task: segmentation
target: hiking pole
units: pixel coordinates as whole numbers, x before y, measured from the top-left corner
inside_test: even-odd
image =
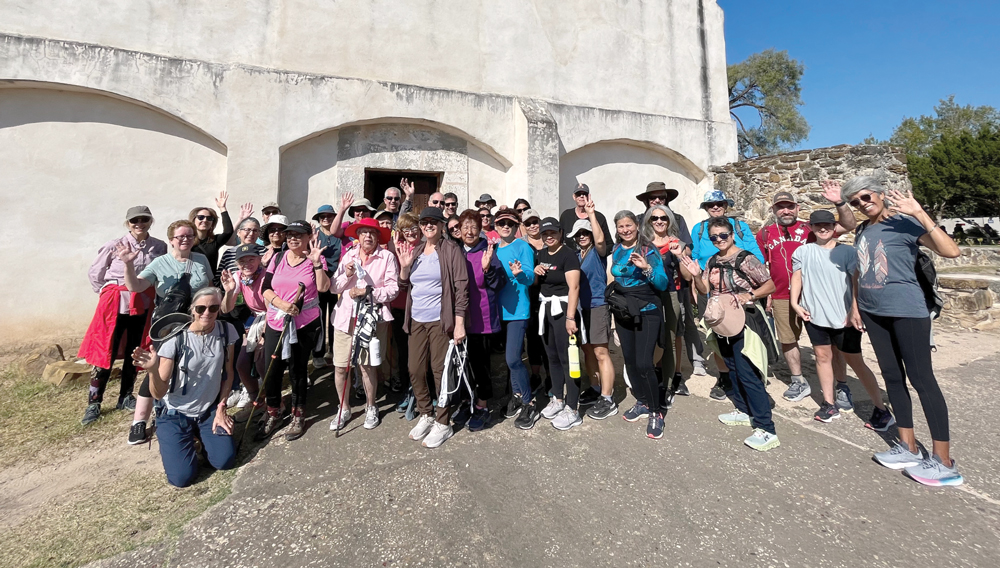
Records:
[[[253,415],[260,397],[260,393],[266,393],[266,387],[269,376],[270,377],[274,362],[278,359],[278,353],[282,348],[284,337],[287,332],[289,325],[294,325],[294,321],[291,315],[286,315],[284,319],[284,325],[276,346],[275,350],[272,354],[263,378],[257,399],[251,404],[251,408],[244,431],[236,448],[235,453],[238,455],[240,449],[249,429],[250,429]],[[305,288],[305,284],[300,282],[298,288],[293,304],[294,305],[298,303],[304,294]]]
[[[352,330],[352,336],[351,347],[345,374],[344,385],[344,389],[340,396],[340,404],[337,410],[337,414],[336,419],[341,427],[335,430],[335,439],[339,438],[339,433],[343,425],[339,423],[346,397],[347,392],[353,382],[351,375],[351,371],[356,341],[357,329],[357,325],[360,314],[360,299],[355,299],[355,311],[354,324]]]

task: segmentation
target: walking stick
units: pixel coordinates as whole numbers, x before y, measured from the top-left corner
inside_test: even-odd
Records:
[[[351,349],[349,355],[345,376],[345,383],[343,391],[340,396],[340,405],[338,406],[336,420],[339,422],[347,392],[353,382],[351,379],[351,371],[356,340],[357,328],[357,324],[360,313],[360,304],[364,297],[355,300],[355,311],[354,324],[352,330],[352,334]],[[340,428],[335,429],[335,439],[339,437]],[[362,377],[362,386],[365,380]]]
[[[286,315],[284,319],[284,325],[275,349],[271,356],[261,384],[260,393],[266,393],[266,387],[269,376],[270,377],[274,362],[278,359],[278,353],[281,349],[283,344],[283,339],[288,329],[289,325],[295,325],[292,316]],[[261,398],[259,393],[257,399],[253,402],[244,430],[236,449],[237,456],[240,449],[249,429],[250,429],[254,412],[257,406],[257,402]],[[305,284],[300,282],[298,288],[293,304],[298,304],[304,294],[305,288]]]

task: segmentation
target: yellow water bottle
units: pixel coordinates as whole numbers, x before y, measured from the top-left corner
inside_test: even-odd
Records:
[[[569,349],[568,353],[569,369],[569,377],[575,379],[581,377],[581,372],[579,355],[579,351],[575,334],[569,336]]]

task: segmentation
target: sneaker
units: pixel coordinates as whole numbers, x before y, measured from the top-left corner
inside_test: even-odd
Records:
[[[303,413],[301,408],[297,408],[293,410],[291,422],[284,434],[285,438],[290,441],[298,439],[303,435],[305,430]]]
[[[726,392],[718,383],[710,390],[710,398],[714,400],[721,401],[725,401],[727,398]]]
[[[901,470],[919,465],[926,457],[923,453],[922,449],[918,446],[917,453],[912,453],[905,444],[897,442],[895,446],[889,450],[882,452],[875,453],[873,458],[881,465],[890,469],[897,470]]]
[[[462,426],[468,423],[472,415],[471,404],[466,402],[462,402],[458,410],[453,413],[452,420],[455,426]]]
[[[363,387],[355,386],[351,391],[349,395],[349,401],[352,406],[362,406],[366,404],[367,400],[364,391]]]
[[[391,392],[396,393],[401,393],[404,389],[404,384],[401,378],[397,376],[391,376],[389,382],[389,387]]]
[[[595,404],[601,397],[601,392],[592,388],[587,388],[580,394],[579,401],[579,406],[589,406]]]
[[[690,396],[690,393],[681,373],[676,373],[674,377],[674,383],[675,389],[674,394],[680,396]]]
[[[876,407],[874,408],[870,419],[865,423],[865,427],[880,432],[885,432],[896,423],[895,419],[891,412],[887,409],[883,410]]]
[[[655,439],[659,439],[662,437],[664,428],[664,417],[663,413],[650,413],[646,433],[648,438]]]
[[[314,356],[312,360],[313,366],[315,370],[324,368],[328,366],[326,359],[323,357],[316,357]]]
[[[564,431],[572,428],[582,423],[582,418],[575,409],[573,409],[565,405],[564,408],[556,415],[552,421],[552,426],[558,430]]]
[[[469,431],[474,432],[483,430],[487,426],[488,426],[491,420],[491,414],[488,408],[476,408],[473,412],[471,417],[468,422],[468,427]]]
[[[281,428],[283,423],[283,418],[280,410],[273,411],[269,409],[266,415],[266,419],[262,422],[258,431],[254,438],[259,441],[269,438],[273,433]]]
[[[129,432],[128,441],[128,445],[136,445],[141,444],[147,441],[146,424],[145,422],[139,422],[132,425]]]
[[[405,417],[407,421],[412,421],[418,419],[420,415],[418,414],[417,409],[417,402],[411,388],[408,398],[409,402],[407,408],[405,412]]]
[[[429,414],[420,417],[417,424],[409,433],[409,438],[412,440],[419,441],[424,439],[428,434],[436,423],[434,417]]]
[[[739,409],[735,409],[729,413],[719,415],[718,418],[721,423],[732,426],[749,426],[751,423],[749,415],[738,410]]]
[[[430,431],[425,437],[424,436],[422,445],[427,448],[436,448],[440,446],[453,435],[453,430],[451,426],[443,424],[434,421]]]
[[[781,445],[776,434],[771,433],[757,427],[751,436],[744,440],[744,444],[758,451],[765,452]]]
[[[641,402],[637,401],[633,407],[626,411],[623,415],[624,420],[631,422],[635,422],[649,415],[649,408]]]
[[[836,407],[840,412],[849,413],[853,412],[854,410],[853,400],[851,392],[846,382],[838,382],[835,389],[835,403]]]
[[[396,406],[394,410],[398,413],[406,413],[409,406],[413,403],[415,399],[411,388],[408,392]]]
[[[238,389],[231,391],[226,401],[226,407],[235,407],[239,401],[242,393],[246,391],[243,389]]]
[[[119,399],[118,403],[116,405],[116,410],[122,410],[130,412],[134,412],[136,407],[137,399],[131,394],[129,394],[124,397]]]
[[[905,474],[921,484],[938,487],[943,486],[959,486],[964,483],[964,479],[957,469],[957,462],[953,458],[951,467],[945,466],[937,456],[932,456],[931,458],[925,459],[915,466],[905,468]]]
[[[245,408],[253,402],[252,397],[246,389],[243,389],[238,400],[235,405],[239,409]]]
[[[693,375],[700,376],[704,376],[708,374],[704,363],[700,361],[693,362]]]
[[[611,400],[602,396],[586,413],[589,418],[597,420],[601,420],[617,414],[619,410],[617,405]]]
[[[839,419],[841,416],[840,412],[836,405],[830,404],[824,401],[818,411],[814,415],[814,419],[826,423],[830,423],[835,419]]]
[[[513,393],[509,400],[504,414],[505,418],[513,418],[519,415],[524,404],[522,399],[522,395],[518,393]]]
[[[343,429],[349,421],[352,414],[350,408],[346,406],[336,413],[330,424],[330,430],[333,431]]]
[[[535,404],[528,404],[523,406],[519,415],[514,421],[514,425],[519,429],[526,430],[532,429],[536,422],[540,419],[541,415],[537,409]]]
[[[565,403],[552,396],[547,406],[542,410],[541,415],[544,418],[550,420],[554,419],[565,407]]]
[[[363,426],[366,429],[370,430],[376,428],[380,424],[380,420],[378,411],[378,407],[373,405],[366,408],[365,420]]]
[[[672,393],[668,393],[668,389],[664,386],[659,386],[659,403],[661,408],[665,408],[669,409],[672,405],[673,397]]]
[[[101,404],[96,402],[88,404],[81,422],[82,425],[87,425],[94,422],[100,418]]]
[[[793,381],[787,390],[782,395],[784,399],[793,402],[797,402],[802,400],[811,394],[811,388],[807,382]]]

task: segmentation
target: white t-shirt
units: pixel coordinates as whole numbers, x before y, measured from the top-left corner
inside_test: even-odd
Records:
[[[799,304],[809,311],[813,325],[835,329],[844,328],[853,303],[852,289],[854,272],[858,262],[856,250],[850,245],[838,244],[832,249],[826,249],[814,243],[801,246],[792,253],[792,271],[801,271],[802,283],[802,291]]]
[[[222,375],[225,346],[234,344],[239,337],[233,325],[218,320],[212,331],[202,336],[189,331],[183,332],[184,338],[183,354],[178,356],[178,345],[180,341],[180,334],[165,341],[158,350],[158,355],[162,358],[173,359],[177,373],[173,391],[166,394],[162,400],[168,409],[173,409],[191,418],[196,418],[209,409],[218,398],[222,384]],[[225,338],[225,328],[228,328],[228,343]],[[171,378],[167,377],[168,385]]]

